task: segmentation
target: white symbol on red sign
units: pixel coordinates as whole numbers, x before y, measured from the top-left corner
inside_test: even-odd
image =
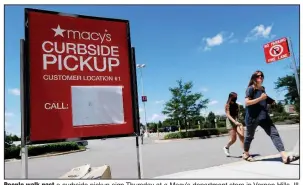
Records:
[[[146,102],[147,100],[147,96],[142,96],[142,102]]]
[[[280,45],[275,45],[271,47],[269,51],[269,54],[274,57],[278,56],[283,53],[283,47]]]
[[[63,32],[67,30],[65,30],[60,28],[60,25],[58,25],[57,28],[52,28],[53,32],[54,30],[55,32],[54,38],[55,37],[58,35],[62,36],[63,37],[64,37]]]

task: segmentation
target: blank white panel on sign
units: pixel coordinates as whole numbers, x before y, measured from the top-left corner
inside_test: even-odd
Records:
[[[102,124],[121,124],[125,123],[124,120],[124,116],[122,86],[71,86],[72,96],[72,108],[73,126],[80,126]]]

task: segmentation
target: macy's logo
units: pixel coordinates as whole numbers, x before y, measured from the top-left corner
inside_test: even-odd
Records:
[[[58,36],[65,37],[65,36],[70,39],[79,40],[94,40],[94,41],[98,40],[102,43],[105,41],[110,42],[111,40],[111,34],[107,33],[107,30],[105,30],[103,34],[98,32],[76,31],[78,30],[68,30],[61,28],[59,24],[58,24],[57,28],[52,28],[52,29],[55,33],[54,32],[54,37]]]

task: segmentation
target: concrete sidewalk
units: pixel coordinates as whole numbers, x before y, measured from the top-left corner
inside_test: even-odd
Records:
[[[204,169],[188,171],[173,174],[157,177],[157,179],[259,179],[257,180],[266,179],[290,179],[295,180],[299,179],[300,174],[299,173],[299,160],[287,165],[282,163],[281,160],[280,155],[272,155],[274,156],[260,157],[255,157],[255,162],[240,161],[238,162],[217,166]]]

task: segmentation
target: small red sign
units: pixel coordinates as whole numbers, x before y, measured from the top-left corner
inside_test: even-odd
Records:
[[[280,60],[290,57],[290,52],[288,44],[288,41],[286,37],[284,37],[266,44],[263,46],[264,50],[265,57],[266,63],[271,63]]]
[[[142,102],[147,102],[147,96],[142,96]]]

